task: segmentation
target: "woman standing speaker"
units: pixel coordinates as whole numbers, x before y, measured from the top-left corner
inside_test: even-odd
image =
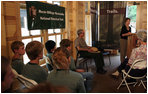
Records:
[[[130,22],[130,18],[126,18],[123,26],[122,27],[120,35],[120,58],[121,64],[124,60],[127,52],[127,43],[128,35],[129,37],[132,33],[131,32],[131,27],[129,26]]]

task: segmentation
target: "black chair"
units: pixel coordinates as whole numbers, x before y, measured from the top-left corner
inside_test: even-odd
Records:
[[[91,58],[87,58],[81,57],[79,52],[77,48],[78,47],[74,47],[76,48],[77,55],[76,56],[76,60],[75,64],[77,68],[79,62],[79,64],[83,63],[83,68],[84,66],[85,65],[86,65],[86,69],[88,73],[88,66],[87,61]]]

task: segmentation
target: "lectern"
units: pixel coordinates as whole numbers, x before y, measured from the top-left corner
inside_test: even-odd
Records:
[[[128,36],[128,40],[127,51],[127,56],[129,59],[133,48],[136,48],[137,42],[138,39],[136,34],[134,32],[132,35]]]

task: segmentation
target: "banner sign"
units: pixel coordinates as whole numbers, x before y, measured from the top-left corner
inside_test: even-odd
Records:
[[[108,15],[121,14],[125,14],[126,13],[126,9],[124,8],[116,8],[112,9],[101,9],[100,11],[100,15]]]
[[[45,3],[34,1],[26,1],[27,10],[27,14],[28,28],[29,30],[44,29],[50,29],[65,28],[65,9],[66,8],[55,5]]]

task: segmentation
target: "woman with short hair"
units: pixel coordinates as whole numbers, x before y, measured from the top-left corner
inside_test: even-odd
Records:
[[[137,60],[141,59],[147,61],[147,31],[145,30],[141,30],[137,32],[137,35],[140,46],[136,48],[133,49],[130,57],[128,61],[128,59],[126,60],[119,66],[117,71],[112,74],[112,75],[117,76],[118,76],[122,69],[125,69],[126,72],[130,69],[131,65]],[[145,75],[147,71],[147,65],[145,63],[140,63],[138,66],[134,66],[134,69],[131,70],[129,74],[132,76],[138,77],[141,76]]]

